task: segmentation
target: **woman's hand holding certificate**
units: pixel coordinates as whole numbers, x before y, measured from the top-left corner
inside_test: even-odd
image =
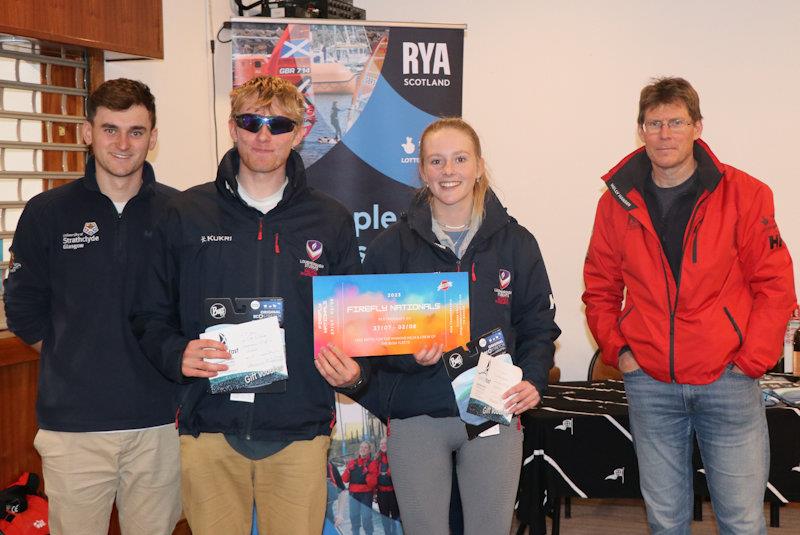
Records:
[[[415,361],[422,366],[430,366],[436,364],[441,359],[443,351],[443,344],[436,344],[424,347],[413,354]]]
[[[541,399],[539,392],[534,385],[526,380],[522,380],[503,394],[503,398],[506,402],[505,406],[507,410],[515,415],[518,415],[537,406]]]

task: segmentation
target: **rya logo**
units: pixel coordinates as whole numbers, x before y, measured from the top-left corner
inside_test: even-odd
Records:
[[[511,282],[511,271],[504,269],[499,269],[499,279],[500,289],[504,289],[508,287]]]
[[[438,74],[450,75],[450,66],[447,45],[446,43],[403,42],[402,46],[403,56],[403,74],[419,74],[421,69],[422,74],[429,74],[440,75]]]
[[[312,261],[316,261],[321,255],[323,251],[323,245],[320,241],[314,240],[308,240],[306,243],[306,251],[308,256]]]

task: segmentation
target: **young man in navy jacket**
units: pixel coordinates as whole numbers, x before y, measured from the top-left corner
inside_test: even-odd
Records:
[[[230,132],[235,144],[220,163],[215,181],[192,188],[175,198],[157,232],[156,256],[134,323],[145,353],[167,377],[184,384],[178,419],[180,429],[184,510],[194,534],[249,533],[254,501],[256,506],[259,534],[321,534],[326,504],[326,460],[335,413],[333,387],[350,386],[360,381],[360,365],[337,351],[313,356],[311,279],[316,275],[356,273],[361,269],[351,214],[337,201],[307,186],[303,161],[293,149],[302,139],[305,101],[293,84],[280,78],[258,77],[231,91]],[[197,339],[207,327],[205,301],[216,298],[259,298],[282,298],[288,378],[283,392],[237,395],[208,393],[208,379],[227,367],[206,361],[210,358],[230,358],[223,343]]]
[[[27,204],[15,232],[5,297],[8,326],[15,334],[41,352],[37,413],[39,428],[34,444],[41,455],[49,508],[50,529],[52,534],[106,535],[115,498],[123,533],[171,534],[180,514],[178,437],[173,422],[176,387],[146,360],[128,323],[134,297],[139,292],[151,248],[152,230],[168,199],[178,192],[155,182],[153,168],[144,160],[157,140],[155,101],[146,84],[119,78],[104,83],[89,96],[82,136],[94,155],[87,160],[85,176],[69,184],[34,196]]]

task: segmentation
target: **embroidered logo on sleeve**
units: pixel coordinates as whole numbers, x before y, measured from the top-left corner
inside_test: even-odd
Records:
[[[12,253],[11,251],[8,265],[8,269],[9,273],[14,273],[20,269],[21,269],[22,265],[22,264],[15,261],[15,256],[13,252]]]

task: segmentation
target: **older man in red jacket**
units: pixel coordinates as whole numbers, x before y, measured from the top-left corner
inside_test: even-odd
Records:
[[[703,127],[697,92],[682,78],[662,78],[645,87],[640,94],[638,125],[643,147],[628,155],[603,178],[608,188],[600,200],[584,269],[586,314],[590,328],[601,349],[604,362],[623,371],[642,490],[652,533],[690,534],[692,489],[692,438],[696,433],[720,533],[764,534],[763,500],[769,466],[769,443],[762,399],[757,379],[780,358],[783,331],[795,303],[792,262],[775,221],[772,193],[765,184],[737,169],[720,162],[700,138]]]

